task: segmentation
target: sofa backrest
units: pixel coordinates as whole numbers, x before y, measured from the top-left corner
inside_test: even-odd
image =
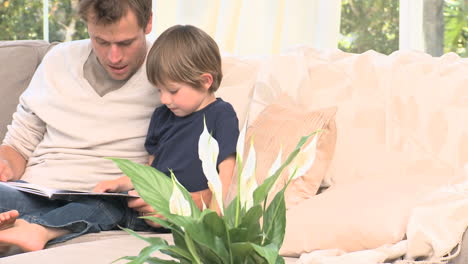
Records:
[[[346,184],[369,178],[394,178],[419,177],[427,181],[430,177],[438,181],[441,177],[448,180],[460,180],[464,173],[463,168],[468,165],[468,58],[461,58],[452,52],[439,57],[433,57],[425,53],[414,51],[397,51],[388,56],[372,51],[359,54],[346,53],[337,49],[329,50],[316,50],[310,47],[303,46],[264,60],[258,72],[249,114],[251,120],[260,115],[266,106],[275,102],[285,93],[294,99],[297,106],[305,111],[334,106],[338,108],[336,117],[337,133],[337,142],[333,159],[323,183],[324,186]]]
[[[0,41],[0,61],[2,65],[2,70],[0,70],[0,96],[1,100],[0,107],[0,139],[3,139],[7,130],[7,126],[11,123],[12,117],[18,103],[19,97],[28,85],[37,67],[46,53],[46,52],[54,45],[42,40],[21,40],[17,41]]]

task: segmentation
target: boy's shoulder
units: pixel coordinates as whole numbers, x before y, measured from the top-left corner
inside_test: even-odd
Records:
[[[229,102],[225,101],[221,98],[218,97],[214,103],[212,103],[211,108],[209,111],[214,112],[218,115],[220,115],[226,117],[236,116],[236,113],[233,107]]]
[[[232,105],[228,102],[223,100],[222,98],[218,97],[217,97],[215,102],[213,104],[213,108],[229,111],[234,111],[234,109]]]
[[[216,102],[213,103],[213,107],[210,111],[213,119],[218,121],[215,122],[227,123],[225,122],[232,123],[237,123],[238,121],[237,115],[233,107],[229,102],[225,101],[220,98],[217,98]]]

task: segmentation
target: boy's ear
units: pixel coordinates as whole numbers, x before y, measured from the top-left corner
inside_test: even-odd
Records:
[[[202,83],[204,89],[208,90],[211,86],[213,82],[213,78],[211,74],[207,73],[205,73],[201,75]]]

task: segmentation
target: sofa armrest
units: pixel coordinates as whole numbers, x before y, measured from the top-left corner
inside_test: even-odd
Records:
[[[11,124],[12,115],[14,112],[18,103],[18,99],[21,94],[27,87],[37,67],[48,50],[55,45],[43,40],[19,40],[15,41],[0,41],[0,60],[3,66],[0,72],[0,80],[2,80],[0,87],[0,98],[2,98],[0,106],[0,138],[3,139],[7,129],[7,125]]]

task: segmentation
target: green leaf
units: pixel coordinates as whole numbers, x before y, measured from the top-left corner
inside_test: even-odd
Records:
[[[236,200],[237,200],[236,198],[232,200],[227,207],[224,212],[224,216],[223,217],[226,224],[229,228],[231,228],[235,226],[236,208]]]
[[[183,250],[189,254],[190,254],[190,259],[192,259],[192,258],[187,245],[185,241],[185,233],[180,227],[176,226],[172,229],[172,234],[174,243],[174,247],[178,248],[181,250]],[[166,252],[165,250],[164,253],[171,256],[175,257],[177,256],[173,256],[174,253],[170,251]]]
[[[140,164],[125,159],[109,158],[110,160],[114,161],[124,174],[130,178],[135,188],[144,201],[147,203],[159,213],[167,218],[172,222],[169,207],[169,200],[172,193],[172,181],[168,176],[154,168],[153,167]],[[180,185],[184,196],[190,203],[192,211],[192,216],[197,217],[200,213],[199,209],[196,206],[189,192]]]
[[[248,241],[249,234],[248,233],[248,229],[246,228],[236,227],[238,228],[233,228],[229,230],[229,235],[231,239],[230,242],[233,243],[244,242]]]
[[[255,207],[250,208],[248,212],[244,215],[239,226],[240,228],[244,227],[247,231],[247,236],[245,241],[248,242],[256,243],[260,243],[263,237],[262,230],[260,223],[260,219],[262,216],[263,211],[262,206],[258,205],[253,206]]]
[[[269,244],[265,246],[260,246],[256,244],[252,244],[253,249],[262,257],[266,260],[268,264],[275,264],[277,259],[278,255],[279,248],[275,245],[273,244]]]
[[[283,242],[286,225],[286,209],[284,197],[284,187],[281,191],[276,194],[273,200],[268,207],[265,213],[263,227],[264,232],[266,237],[264,243],[265,244],[274,243],[279,249]]]
[[[186,232],[184,237],[187,247],[193,258],[193,262],[197,263],[198,264],[202,264],[202,263],[199,256],[192,239],[188,235]]]
[[[211,248],[206,246],[205,245],[196,243],[197,251],[198,252],[199,252],[200,259],[202,263],[211,263],[216,264],[229,263],[229,255],[225,255],[223,259],[218,253],[219,252],[216,248],[220,247],[224,247],[224,245],[223,240],[222,242],[220,238],[215,238],[215,244],[219,245],[215,248]]]
[[[146,219],[161,225],[163,227],[170,230],[174,229],[175,225],[172,224],[168,221],[158,217],[152,216],[142,216],[138,218]]]
[[[146,259],[145,263],[152,264],[179,264],[179,262],[172,260],[164,260],[159,258],[153,257],[149,257],[151,258]]]
[[[189,249],[184,249],[177,246],[171,245],[164,249],[161,249],[161,252],[176,259],[190,261],[194,260],[193,259],[191,253],[187,250]]]
[[[276,264],[285,264],[284,258],[281,256],[279,254],[276,260]]]
[[[278,253],[279,249],[275,245],[271,244],[264,246],[260,246],[256,244],[248,242],[241,242],[239,243],[233,243],[232,245],[233,255],[236,256],[236,263],[243,263],[247,260],[254,260],[253,264],[254,263],[261,263],[276,264],[277,259],[279,255]]]
[[[225,224],[222,218],[214,211],[212,211],[208,209],[203,212],[201,219],[202,222],[207,231],[215,236],[225,238],[227,234]]]
[[[211,210],[206,210],[202,212],[199,220],[193,222],[185,226],[185,231],[196,244],[200,246],[205,247],[216,255],[223,260],[228,261],[229,257],[227,246],[229,242],[227,238],[228,233],[226,229],[224,221],[217,215],[217,213]]]
[[[142,236],[134,231],[130,229],[121,227],[121,229],[134,236],[149,243],[149,244],[160,245],[168,245],[167,241],[159,237],[146,237]]]
[[[164,260],[159,258],[151,257],[147,259],[146,259],[145,263],[152,264],[178,264],[179,262],[172,260]],[[113,262],[115,262],[123,259],[132,261],[138,258],[134,256],[128,256],[119,259]]]
[[[137,233],[132,230],[125,228],[121,228],[125,231],[136,237],[137,237],[149,243],[154,246],[160,245],[161,247],[159,249],[161,252],[170,256],[177,259],[185,259],[190,261],[194,259],[192,257],[186,248],[177,247],[170,245],[168,245],[167,241],[159,237],[144,237]],[[138,257],[134,259],[137,261],[141,260],[142,254],[146,254],[146,251],[142,251]]]
[[[172,190],[172,182],[168,176],[152,167],[139,164],[124,159],[110,158],[111,160],[115,162],[122,172],[130,178],[135,188],[141,197],[159,213],[165,216],[169,214],[169,201]]]
[[[236,242],[238,243],[233,243],[231,244],[232,254],[237,257],[246,257],[251,254],[254,250],[251,243],[247,242]]]
[[[155,251],[163,249],[167,247],[167,245],[159,244],[153,244],[142,249],[137,257],[133,258],[128,264],[142,264],[146,262],[148,258],[150,258],[153,253]]]

